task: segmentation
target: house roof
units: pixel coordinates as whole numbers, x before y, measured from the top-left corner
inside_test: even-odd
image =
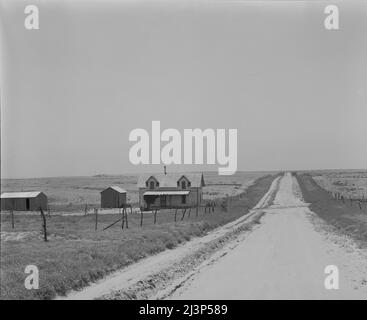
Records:
[[[109,187],[102,191],[102,192],[106,190],[111,188],[112,189],[118,192],[119,193],[127,193],[127,192],[126,190],[121,188],[122,187],[116,186],[111,186]]]
[[[149,174],[141,175],[139,178],[138,183],[138,187],[141,188],[145,188],[146,186],[146,182],[150,177],[154,177],[159,183],[159,188],[166,187],[173,187],[177,188],[177,181],[183,176],[185,176],[191,183],[191,187],[198,187],[205,186],[204,178],[202,173],[169,173],[165,175],[164,173],[160,173],[158,174]]]
[[[1,195],[1,199],[12,198],[34,198],[38,196],[41,192],[40,191],[37,191],[33,192],[10,192],[2,193]]]
[[[144,192],[144,196],[157,195],[187,195],[191,192],[189,191],[163,191],[159,190],[161,191],[148,191]]]

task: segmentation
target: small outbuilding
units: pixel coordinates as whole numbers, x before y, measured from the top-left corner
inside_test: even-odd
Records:
[[[101,192],[101,208],[120,208],[124,205],[126,204],[126,197],[127,191],[117,186],[111,186]]]
[[[46,211],[48,206],[48,201],[47,197],[44,193],[39,191],[33,192],[7,192],[1,194],[1,210],[27,211],[37,211],[41,208]]]

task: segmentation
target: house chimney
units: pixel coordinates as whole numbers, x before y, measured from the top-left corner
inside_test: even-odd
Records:
[[[164,175],[168,174],[167,173],[166,170],[166,166],[164,166]]]

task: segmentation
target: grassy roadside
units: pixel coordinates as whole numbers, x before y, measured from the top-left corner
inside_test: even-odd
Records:
[[[246,194],[240,199],[236,198],[231,201],[231,205],[228,211],[222,211],[218,205],[214,213],[205,214],[202,209],[197,217],[193,212],[190,217],[186,216],[183,221],[173,222],[173,211],[159,212],[157,225],[152,223],[153,217],[149,216],[145,217],[143,229],[140,225],[140,215],[133,215],[129,217],[129,229],[120,230],[122,225],[118,224],[105,231],[101,229],[119,218],[117,214],[101,215],[99,219],[99,229],[94,231],[94,216],[54,216],[48,219],[49,241],[45,243],[40,235],[40,216],[16,216],[15,229],[11,229],[11,224],[9,216],[1,216],[1,233],[8,232],[27,236],[19,239],[1,242],[1,272],[0,277],[1,299],[51,299],[57,295],[64,295],[70,290],[84,287],[93,281],[97,280],[114,271],[135,262],[140,259],[167,249],[171,249],[195,236],[201,236],[213,229],[243,215],[256,205],[269,188],[275,176],[266,176],[257,179],[253,185],[248,188]],[[31,263],[39,268],[39,290],[26,290],[24,286],[25,275],[24,268]]]
[[[310,175],[306,174],[296,175],[298,181],[305,201],[311,204],[309,208],[327,222],[338,229],[342,233],[352,237],[354,239],[363,247],[367,247],[367,208],[364,204],[361,211],[356,202],[352,203],[349,201],[345,200],[345,202],[333,199],[331,195],[317,184]]]

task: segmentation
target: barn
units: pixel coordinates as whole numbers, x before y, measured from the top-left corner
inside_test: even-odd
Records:
[[[203,174],[197,173],[191,173],[179,174],[174,173],[170,174],[141,175],[138,182],[139,194],[139,206],[144,210],[148,210],[152,208],[183,208],[200,206],[202,201],[202,189],[205,185]]]
[[[117,186],[110,186],[101,192],[101,208],[119,208],[126,204],[126,197],[127,191]]]
[[[1,194],[1,210],[29,211],[37,211],[41,208],[46,211],[48,206],[48,201],[47,197],[44,193],[39,191],[33,192],[7,192]]]

